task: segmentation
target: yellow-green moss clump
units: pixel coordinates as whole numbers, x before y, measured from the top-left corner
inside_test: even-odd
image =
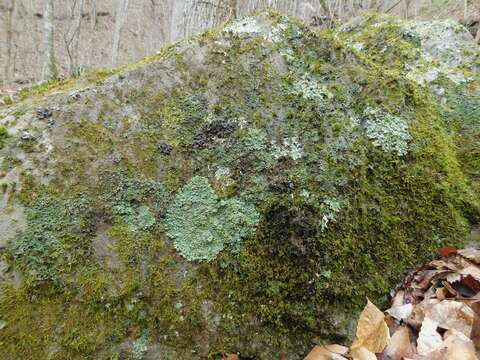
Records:
[[[348,342],[353,335],[351,326],[367,297],[381,304],[407,269],[432,256],[440,245],[461,245],[473,225],[479,224],[480,132],[478,52],[460,27],[453,32],[452,24],[435,23],[432,32],[427,23],[407,24],[398,19],[369,15],[330,32],[317,32],[279,14],[262,13],[171,46],[157,56],[130,67],[89,75],[75,83],[90,85],[80,89],[70,82],[68,92],[49,96],[31,105],[28,99],[1,111],[0,118],[9,136],[2,150],[2,176],[17,185],[4,188],[0,225],[20,229],[2,248],[0,304],[0,346],[2,359],[220,359],[223,352],[239,352],[245,359],[301,359],[316,342]],[[432,50],[439,29],[460,36],[455,48],[465,48],[465,58],[453,63],[450,55]]]

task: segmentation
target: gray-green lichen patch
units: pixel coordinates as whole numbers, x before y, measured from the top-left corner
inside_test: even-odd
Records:
[[[217,197],[206,178],[197,176],[191,179],[179,192],[167,212],[166,219],[167,234],[174,240],[175,247],[187,260],[201,260],[212,261],[226,246],[237,253],[241,248],[243,239],[250,237],[254,234],[259,218],[259,214],[253,206],[236,199],[221,200]]]
[[[62,275],[65,270],[83,261],[90,251],[90,246],[87,240],[93,231],[93,220],[90,206],[87,199],[80,199],[56,200],[45,197],[36,199],[26,214],[28,227],[18,236],[12,244],[12,254],[21,270],[26,273],[33,284],[45,281],[62,282]]]
[[[368,107],[364,110],[362,119],[366,134],[375,146],[379,146],[386,152],[395,152],[399,157],[408,153],[408,143],[412,138],[408,131],[408,125],[406,121],[400,117],[394,116],[379,109]]]
[[[287,158],[291,158],[292,160],[296,160],[300,159],[303,155],[303,150],[302,146],[298,141],[296,137],[291,137],[293,138],[289,138],[283,139],[283,144],[273,144],[273,157],[278,160],[283,157]]]
[[[421,21],[403,22],[398,19],[379,19],[372,21],[372,16],[365,16],[354,20],[342,26],[340,34],[344,32],[352,34],[347,41],[346,45],[360,53],[368,53],[367,47],[372,45],[368,39],[371,35],[378,39],[386,33],[395,28],[399,37],[403,43],[396,51],[402,54],[400,56],[408,55],[408,60],[403,65],[407,72],[406,77],[422,86],[434,86],[437,79],[442,75],[455,84],[460,84],[473,80],[471,70],[474,65],[479,59],[477,45],[472,36],[466,28],[453,20]],[[389,48],[394,44],[388,44],[381,41],[374,45],[378,51],[388,54],[395,50]]]
[[[333,95],[323,86],[320,85],[318,80],[314,78],[311,74],[305,73],[300,75],[293,85],[293,94],[301,96],[308,100],[314,100],[320,103],[326,102],[332,99]]]
[[[239,35],[257,34],[261,33],[262,28],[258,22],[259,19],[252,17],[247,17],[240,20],[235,21],[229,25],[225,27],[224,31]]]
[[[439,61],[448,66],[458,66],[473,60],[477,51],[476,46],[472,37],[468,30],[457,22],[450,19],[445,20],[412,22],[405,25],[402,34],[409,36],[419,41],[422,49],[427,56]]]

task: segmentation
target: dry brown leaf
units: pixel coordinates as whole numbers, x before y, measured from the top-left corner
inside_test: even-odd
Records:
[[[401,327],[394,333],[391,339],[383,353],[389,360],[400,360],[405,357],[411,357],[416,353],[411,343],[409,331],[407,327]]]
[[[448,297],[453,298],[458,297],[458,293],[452,286],[448,281],[441,282],[445,288],[450,296]]]
[[[444,257],[449,257],[457,254],[457,250],[455,247],[447,246],[445,247],[443,247],[438,250],[441,256]]]
[[[457,331],[453,330],[448,330],[444,336],[445,339],[443,345],[447,350],[447,360],[478,360],[475,352],[475,348],[473,342],[467,337],[463,334]]]
[[[469,276],[471,276],[478,281],[480,281],[480,268],[475,265],[469,265],[459,271],[459,273],[465,276],[471,275]]]
[[[396,319],[400,321],[403,321],[407,319],[411,314],[413,310],[413,305],[411,304],[403,304],[405,305],[391,307],[390,309],[386,310],[387,313]]]
[[[479,292],[480,292],[480,281],[479,281],[470,275],[466,275],[468,276],[463,277],[461,281],[461,283],[469,288],[476,294]]]
[[[420,289],[425,290],[431,286],[433,282],[434,282],[440,279],[443,279],[449,275],[450,271],[451,270],[427,270],[420,276],[419,277],[418,283],[417,285]]]
[[[437,269],[446,269],[454,271],[456,271],[459,269],[459,265],[455,263],[451,260],[449,259],[448,261],[442,260],[434,260],[429,263],[430,266]]]
[[[446,299],[448,294],[448,290],[447,290],[443,287],[439,288],[437,288],[435,292],[436,296],[436,298],[440,300],[440,301]]]
[[[461,281],[462,275],[458,273],[451,273],[447,275],[446,280],[451,284]]]
[[[450,284],[446,283],[448,284],[444,287],[441,287],[436,289],[435,294],[438,300],[442,301],[442,300],[455,298],[458,295],[456,291],[452,288]]]
[[[331,344],[329,345],[325,345],[324,348],[331,352],[342,355],[346,355],[348,353],[349,349],[350,348],[341,345],[335,344]]]
[[[334,360],[347,359],[339,354],[342,354],[335,351],[331,351],[328,347],[334,348],[334,349],[343,351],[344,350],[339,348],[346,348],[339,345],[328,345],[326,346],[315,346],[312,350],[304,359],[305,360]],[[348,347],[347,349],[346,347],[347,351],[348,353]]]
[[[354,349],[352,347],[351,354],[352,358],[353,356],[353,360],[377,360],[377,358],[375,354],[366,348],[362,346],[361,346]]]
[[[471,338],[477,350],[480,350],[480,302],[476,302],[469,305],[475,313],[475,317],[472,329]]]
[[[330,345],[314,348],[305,360],[329,360],[336,359],[377,360],[377,356],[382,359],[395,360],[479,360],[476,353],[480,348],[480,250],[472,249],[458,250],[454,248],[444,248],[440,251],[444,258],[419,266],[407,276],[394,294],[391,307],[384,314],[374,305],[369,300],[358,320],[356,338],[347,357],[347,348],[339,345]],[[393,335],[390,340],[389,329]],[[418,340],[415,347],[414,339]]]
[[[363,347],[368,350],[374,353],[379,353],[383,351],[390,337],[389,334],[389,330],[384,318],[384,314],[373,304],[367,299],[367,304],[361,314],[357,326],[356,337],[351,350]]]
[[[397,292],[393,298],[391,304],[392,302],[392,307],[396,307],[404,305],[405,303],[404,301],[405,291],[401,290]]]
[[[319,346],[315,346],[311,351],[304,359],[305,360],[330,360],[331,358],[331,352],[326,349],[323,347]]]
[[[435,321],[426,317],[423,322],[422,325],[417,342],[417,351],[419,355],[425,356],[429,354],[442,348],[443,342],[441,335],[437,331],[438,325],[439,324]]]
[[[414,306],[413,312],[407,321],[410,325],[416,328],[420,328],[421,327],[425,317],[425,313],[431,308],[440,302],[438,299],[427,299]]]
[[[474,262],[475,263],[480,265],[480,250],[472,248],[465,248],[467,249],[458,250],[458,254],[459,254],[463,257],[468,259]]]
[[[426,310],[425,316],[436,322],[438,326],[444,329],[453,329],[462,333],[469,338],[472,330],[474,318],[474,311],[467,305],[457,301],[445,300]]]

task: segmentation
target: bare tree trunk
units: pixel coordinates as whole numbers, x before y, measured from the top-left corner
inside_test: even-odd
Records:
[[[118,59],[118,53],[120,42],[120,38],[122,29],[128,10],[129,0],[118,0],[117,4],[118,4],[116,13],[115,18],[115,26],[113,39],[112,58],[112,66],[116,66]]]
[[[404,15],[405,19],[408,19],[409,15],[409,0],[404,0]]]
[[[7,9],[5,22],[6,40],[7,51],[6,52],[6,59],[4,71],[4,83],[8,84],[12,81],[11,70],[12,59],[13,37],[13,26],[14,22],[13,19],[15,8],[15,4],[16,6],[15,0],[11,0],[9,5]]]
[[[385,10],[385,13],[390,13],[390,11],[391,11],[399,5],[402,1],[402,0],[398,0]],[[406,0],[403,0],[404,1]]]
[[[70,73],[79,71],[79,52],[78,50],[81,32],[82,20],[83,16],[83,12],[85,4],[85,0],[80,0],[79,9],[76,24],[74,36],[75,36],[74,47],[73,69],[70,69]]]
[[[238,0],[232,0],[231,2],[232,14],[232,18],[234,18],[234,19],[238,17]]]
[[[464,10],[463,19],[466,20],[468,15],[468,0],[464,0]]]
[[[91,20],[90,18],[91,26],[91,27],[93,31],[96,27],[97,19],[97,2],[96,0],[92,0],[91,5]]]
[[[32,60],[37,58],[41,58],[42,54],[39,50],[39,43],[42,43],[38,39],[38,28],[35,22],[34,0],[28,0],[28,20],[29,24],[26,28],[30,35],[30,48],[31,50],[30,61],[33,62]],[[30,64],[35,67],[33,74],[24,74],[31,76],[31,80],[38,81],[41,74],[41,68],[39,68],[35,61],[34,64]],[[25,63],[28,61],[25,59]]]
[[[42,73],[42,79],[53,79],[58,78],[58,72],[57,68],[55,55],[54,34],[54,7],[53,0],[45,0],[44,20],[45,40],[44,47],[45,45],[44,54],[44,65]]]

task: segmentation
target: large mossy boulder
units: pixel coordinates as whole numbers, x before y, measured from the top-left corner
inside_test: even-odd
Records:
[[[276,13],[261,13],[176,44],[139,64],[25,90],[17,102],[0,110],[2,197],[0,215],[1,236],[0,347],[1,359],[216,359],[224,352],[240,352],[243,358],[260,359],[300,359],[316,342],[349,342],[356,315],[367,299],[384,304],[391,289],[407,270],[445,245],[460,245],[479,221],[480,165],[480,52],[464,28],[452,22],[414,23],[373,15],[356,19],[335,31],[319,32]],[[444,30],[445,42],[437,40]]]

